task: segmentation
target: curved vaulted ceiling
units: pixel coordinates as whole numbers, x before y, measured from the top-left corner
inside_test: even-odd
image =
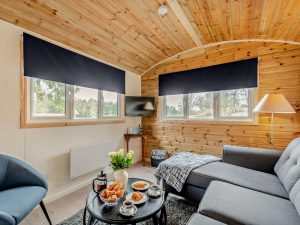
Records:
[[[103,60],[124,69],[138,73],[142,73],[156,64],[182,52],[219,42],[252,39],[277,40],[285,42],[300,43],[300,0],[165,0],[51,0],[0,0],[0,18],[46,37]],[[168,14],[163,16],[158,14],[157,10],[160,5],[166,5],[169,9]]]

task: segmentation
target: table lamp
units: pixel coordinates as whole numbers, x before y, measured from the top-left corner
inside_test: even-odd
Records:
[[[280,114],[281,113],[285,114],[288,113],[295,113],[295,111],[286,99],[283,94],[266,94],[259,102],[254,109],[253,112],[270,113],[271,113],[271,129],[270,142],[272,146],[273,144],[274,122],[274,114],[276,113]]]
[[[144,108],[146,110],[154,110],[154,107],[152,103],[153,102],[149,102],[149,101],[145,103]]]

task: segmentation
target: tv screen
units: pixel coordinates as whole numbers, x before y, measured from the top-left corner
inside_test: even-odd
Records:
[[[125,96],[125,115],[128,116],[149,116],[153,114],[154,110],[145,110],[144,107],[146,103],[147,102],[151,102],[153,105],[154,107],[154,97],[150,97],[132,96]]]

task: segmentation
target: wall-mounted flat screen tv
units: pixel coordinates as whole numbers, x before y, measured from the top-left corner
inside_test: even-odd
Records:
[[[154,110],[148,110],[144,109],[145,105],[147,102],[151,102],[154,107],[155,103],[154,105],[155,100],[154,97],[150,97],[132,96],[125,96],[125,115],[134,117],[135,116],[149,116],[153,114]]]

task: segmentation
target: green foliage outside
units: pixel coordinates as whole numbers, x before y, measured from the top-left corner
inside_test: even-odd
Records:
[[[33,115],[38,116],[64,116],[66,109],[66,85],[64,84],[47,80],[38,79],[32,78],[33,102]],[[98,119],[98,99],[96,98],[83,99],[79,98],[74,98],[74,110],[75,118],[80,119]],[[103,116],[112,117],[116,117],[118,114],[118,102],[113,102],[103,101]],[[78,87],[74,87],[74,94],[78,93],[81,89]]]
[[[189,99],[190,105],[190,113],[189,111],[190,117],[196,118],[199,117],[212,117],[213,115],[213,93],[202,93],[200,94],[191,94]]]
[[[235,90],[224,91],[220,92],[220,110],[221,116],[232,117],[236,116],[237,117],[243,117],[248,116],[248,89],[239,89]],[[214,109],[213,110],[214,99],[213,101],[214,95],[211,91],[207,93],[189,94],[189,117],[192,118],[209,117],[213,117]],[[177,106],[171,105],[166,105],[166,115],[171,116],[178,117],[183,116],[183,106],[180,100]]]
[[[118,114],[118,103],[116,102],[110,102],[104,101],[103,106],[103,116],[112,117],[116,117]]]
[[[183,114],[183,108],[182,104],[179,104],[175,107],[176,106],[172,106],[166,105],[166,111],[168,116],[174,116],[174,117],[178,116],[182,116]]]
[[[221,108],[221,115],[224,116],[247,116],[248,114],[248,91],[245,89],[238,89],[240,90],[235,90],[225,91],[221,92],[220,96]]]
[[[78,87],[74,87],[74,107],[75,113],[74,111],[75,117],[75,118],[80,119],[97,119],[98,117],[98,96],[95,98],[84,99],[76,97],[76,94],[79,94],[80,90],[80,88]]]
[[[33,114],[36,115],[46,115],[44,116],[56,114],[57,115],[65,115],[65,104],[66,100],[65,91],[65,85],[63,84],[51,81],[38,79],[33,79],[32,85],[33,91]]]

